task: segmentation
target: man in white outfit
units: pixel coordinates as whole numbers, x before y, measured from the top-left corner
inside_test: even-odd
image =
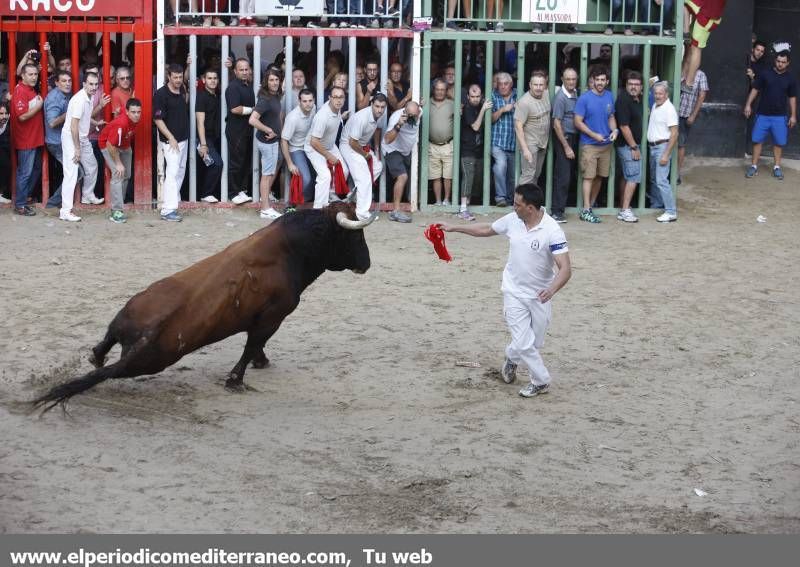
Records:
[[[314,208],[319,209],[329,205],[330,198],[332,177],[330,168],[341,162],[345,177],[348,173],[347,164],[342,160],[342,155],[336,146],[335,139],[342,121],[341,111],[345,98],[345,90],[339,87],[332,87],[328,101],[322,105],[314,117],[304,145],[304,150],[316,173],[316,179],[314,199]]]
[[[370,210],[372,202],[372,189],[374,181],[380,177],[383,168],[382,163],[378,157],[381,132],[377,128],[378,122],[384,115],[387,105],[387,97],[382,93],[375,93],[372,98],[369,106],[355,113],[346,124],[343,130],[339,147],[342,155],[350,171],[356,191],[356,214],[360,221],[370,219]]]
[[[511,335],[511,342],[506,348],[506,358],[501,373],[505,383],[515,382],[518,363],[523,363],[528,367],[531,382],[519,392],[520,396],[531,397],[549,392],[551,377],[538,350],[543,346],[545,333],[552,316],[550,300],[571,278],[571,266],[566,237],[557,222],[546,213],[543,207],[545,193],[533,183],[517,186],[514,196],[514,211],[492,223],[454,225],[442,224],[441,228],[446,232],[459,232],[473,236],[485,237],[500,234],[506,236],[510,242],[509,256],[503,273],[502,290],[504,298],[504,313]]]
[[[70,99],[61,133],[61,138],[63,157],[63,167],[62,200],[59,218],[64,221],[73,222],[81,221],[80,217],[72,213],[75,186],[78,180],[79,166],[83,166],[84,174],[82,190],[83,202],[99,205],[104,200],[96,198],[93,191],[97,180],[98,165],[88,136],[91,124],[91,118],[93,107],[91,100],[98,88],[99,78],[96,73],[87,72],[84,79],[83,88]]]

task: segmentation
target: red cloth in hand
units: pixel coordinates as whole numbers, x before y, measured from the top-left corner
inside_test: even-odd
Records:
[[[361,148],[369,155],[365,158],[368,164],[370,174],[370,178],[371,184],[374,184],[373,164],[371,150],[370,146],[365,146]]]
[[[440,227],[442,225],[436,224],[430,224],[424,233],[425,237],[431,242],[433,243],[434,249],[440,259],[449,262],[453,259],[446,248],[444,232]]]
[[[333,188],[337,196],[342,197],[346,196],[349,192],[347,182],[341,162],[339,161],[335,166],[328,163],[328,167],[331,172]]]
[[[290,204],[295,205],[304,204],[303,185],[303,177],[299,174],[294,174],[291,176],[290,187]]]

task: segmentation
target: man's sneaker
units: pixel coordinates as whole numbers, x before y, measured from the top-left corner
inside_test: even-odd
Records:
[[[203,18],[202,27],[206,28],[210,28],[212,25],[212,19],[211,15]]]
[[[271,207],[266,210],[260,210],[260,218],[274,220],[279,218],[283,215],[272,207]]]
[[[503,22],[499,21],[495,24],[495,32],[498,33],[503,33],[504,31],[504,26]]]
[[[784,175],[780,166],[775,166],[773,169],[773,175],[776,179],[780,180],[784,180]]]
[[[580,220],[594,224],[602,222],[600,218],[595,215],[591,209],[584,209],[580,215]]]
[[[183,219],[181,215],[179,215],[177,211],[172,211],[165,214],[161,214],[161,220],[172,222],[181,222]]]
[[[747,178],[753,178],[758,173],[758,169],[756,165],[750,165],[747,170],[745,176]]]
[[[498,207],[506,207],[508,206],[506,200],[501,198],[502,199],[496,199],[495,206]]]
[[[564,214],[555,213],[552,215],[553,221],[554,219],[557,223],[562,224],[567,223],[567,221],[566,214]]]
[[[476,217],[468,210],[464,210],[459,212],[456,216],[461,219],[467,221],[475,221]]]
[[[35,216],[36,212],[29,206],[26,205],[21,207],[14,207],[14,213],[21,216]]]
[[[677,220],[677,215],[665,212],[663,214],[659,216],[656,220],[661,223],[664,223],[673,222]]]
[[[84,204],[99,205],[104,203],[104,198],[98,198],[93,194],[81,198],[81,203]]]
[[[114,210],[108,219],[112,222],[120,224],[125,223],[127,219],[126,215],[120,210]]]
[[[607,26],[603,33],[606,35],[613,35],[613,30],[611,26]]]
[[[241,191],[231,199],[231,202],[237,205],[243,204],[252,200],[252,198],[243,191]]]
[[[234,16],[230,18],[230,26],[239,26],[239,18],[236,16]]]
[[[66,211],[68,212],[61,212],[59,216],[60,220],[66,221],[69,222],[77,222],[81,221],[81,217],[75,215],[70,211]]]
[[[218,199],[214,196],[213,195],[209,195],[202,198],[201,199],[202,202],[209,203],[218,203]]]
[[[459,30],[459,26],[456,22],[452,20],[448,20],[446,24],[446,28],[452,30],[457,31]]]
[[[336,29],[338,26],[337,22],[331,22],[329,26],[329,28],[334,29]]]
[[[513,383],[516,379],[516,372],[518,365],[506,358],[503,366],[501,370],[501,374],[503,379],[505,383],[509,384]]]
[[[442,206],[446,207],[450,206],[450,202],[446,199],[444,199],[441,203]]]
[[[10,199],[3,197],[5,196],[0,195],[0,204],[8,204],[12,202]]]
[[[411,223],[413,218],[400,211],[394,210],[389,213],[389,220],[402,223]]]
[[[306,23],[306,26],[307,28],[316,29],[320,28],[321,26],[320,22],[310,21]]]
[[[490,33],[496,32],[495,31],[495,26],[493,22],[488,22],[486,31]]]
[[[380,23],[378,19],[377,18],[373,18],[370,22],[369,27],[373,29],[379,29],[380,27]]]
[[[636,223],[639,219],[633,213],[631,209],[621,209],[617,216],[617,219],[629,223]]]
[[[549,392],[549,384],[536,385],[531,382],[526,387],[519,391],[519,395],[526,398],[534,397],[541,394],[545,394]]]
[[[532,33],[537,34],[541,34],[543,31],[541,24],[535,23],[534,23],[532,27]]]
[[[284,214],[289,214],[297,212],[297,207],[293,205],[289,205],[291,206],[287,206],[284,210]]]

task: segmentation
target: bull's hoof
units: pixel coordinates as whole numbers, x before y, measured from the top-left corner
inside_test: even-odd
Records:
[[[262,358],[261,357],[254,359],[252,362],[252,367],[255,369],[262,369],[268,367],[270,363],[268,358],[264,357]]]
[[[226,380],[225,387],[226,390],[237,393],[243,393],[247,390],[242,380],[232,378],[228,378],[230,379]]]
[[[96,368],[100,368],[104,366],[105,358],[106,357],[98,357],[94,352],[90,355],[89,360],[89,362]]]

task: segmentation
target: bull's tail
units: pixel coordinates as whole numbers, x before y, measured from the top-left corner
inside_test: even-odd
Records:
[[[53,387],[45,394],[31,402],[34,408],[43,408],[43,413],[48,411],[59,404],[63,404],[73,396],[83,392],[110,378],[115,378],[119,377],[119,362],[105,367],[98,368],[88,373],[82,377]]]

